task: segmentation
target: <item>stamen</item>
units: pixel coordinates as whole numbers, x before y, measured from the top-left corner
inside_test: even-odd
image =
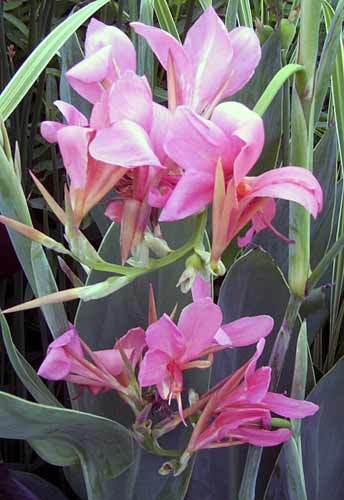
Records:
[[[277,230],[266,218],[262,212],[260,212],[259,215],[266,226],[267,227],[271,230],[272,233],[283,241],[287,244],[295,244],[295,240],[292,240],[288,238]]]

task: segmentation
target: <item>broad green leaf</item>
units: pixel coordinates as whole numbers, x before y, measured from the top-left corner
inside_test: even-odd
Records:
[[[308,499],[317,500],[329,499],[342,500],[342,484],[339,479],[342,473],[342,464],[344,460],[344,438],[342,430],[342,425],[344,417],[344,395],[341,389],[344,375],[344,359],[342,358],[320,381],[309,395],[307,399],[319,405],[319,410],[314,416],[303,419],[301,429],[301,441],[306,488]],[[293,500],[298,497],[286,495],[287,475],[283,446],[281,456],[276,466],[267,488],[264,500]]]
[[[154,0],[154,9],[157,16],[160,27],[171,34],[173,36],[180,42],[180,39],[178,31],[169,8],[167,0]]]
[[[63,407],[49,390],[30,365],[17,349],[13,341],[9,327],[4,315],[0,311],[0,317],[2,336],[6,351],[12,366],[20,380],[36,401],[42,404],[46,404],[59,407]]]
[[[223,313],[225,323],[229,322],[244,316],[263,314],[270,314],[275,322],[275,327],[272,333],[267,337],[266,348],[261,362],[266,364],[277,332],[281,324],[289,297],[288,289],[281,272],[268,254],[259,250],[253,250],[239,258],[230,268],[220,289],[219,304]],[[208,498],[219,498],[234,499],[238,498],[241,477],[244,469],[246,449],[240,446],[229,449],[220,450],[216,453],[212,450],[202,452],[198,454],[192,479],[190,491],[195,493],[189,500],[196,500],[202,497],[203,492],[207,492]],[[220,380],[240,366],[254,351],[254,346],[245,348],[229,350],[225,352],[217,354],[212,373],[212,384]],[[290,371],[287,367],[283,376],[283,389],[290,380],[286,373]]]
[[[141,75],[146,75],[147,78],[152,88],[154,88],[154,59],[152,51],[143,37],[138,37],[138,73]],[[140,9],[140,22],[141,22],[147,25],[153,25],[154,9],[154,0],[141,0]]]
[[[88,494],[90,500],[103,500],[102,492],[104,480],[120,475],[131,463],[133,458],[133,450],[131,437],[127,429],[113,421],[85,413],[28,402],[12,395],[0,392],[0,437],[8,439],[21,439],[28,440],[38,454],[45,460],[55,465],[72,465],[80,461],[82,466]]]
[[[72,34],[92,15],[110,0],[97,0],[84,7],[69,17],[54,29],[36,48],[30,55],[19,69],[0,95],[0,115],[5,121],[18,105],[59,49]]]
[[[0,464],[0,470],[6,467],[5,474],[1,470],[0,489],[1,495],[6,495],[6,500],[67,500],[67,499],[57,487],[39,476],[31,473],[8,469],[5,464]]]

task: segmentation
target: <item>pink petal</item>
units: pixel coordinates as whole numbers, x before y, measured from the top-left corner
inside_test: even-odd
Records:
[[[296,418],[302,418],[313,415],[319,410],[319,406],[311,402],[293,399],[283,395],[270,392],[268,392],[261,403],[272,412],[287,418],[295,419]]]
[[[60,100],[54,101],[54,103],[66,120],[68,125],[73,125],[83,127],[88,127],[88,122],[87,118],[72,105]]]
[[[146,25],[139,22],[134,22],[129,24],[134,30],[135,32],[144,37],[147,42],[159,60],[159,61],[166,71],[167,70],[169,53],[171,53],[176,64],[178,73],[185,71],[185,69],[189,67],[190,63],[181,44],[171,35],[165,31],[158,28]]]
[[[159,221],[170,221],[182,219],[199,212],[207,206],[211,202],[213,194],[213,187],[214,179],[211,173],[193,170],[189,170],[183,175],[169,197],[160,215]]]
[[[105,212],[105,216],[109,218],[111,220],[117,223],[120,223],[122,219],[123,211],[123,200],[114,200],[108,204],[106,209]]]
[[[166,107],[159,104],[153,102],[153,120],[151,129],[150,133],[150,137],[154,152],[155,152],[161,163],[165,162],[167,156],[163,146],[164,145],[164,141],[172,119],[172,113]]]
[[[197,273],[191,290],[192,294],[193,302],[195,302],[199,300],[207,297],[211,297],[211,285],[210,280],[206,280],[202,277],[200,273]],[[216,340],[216,335],[215,338]]]
[[[186,349],[181,359],[185,362],[195,359],[201,355],[208,348],[213,344],[215,334],[221,325],[222,319],[222,313],[220,308],[208,297],[202,299],[187,306],[182,311],[178,323],[178,329],[182,332]]]
[[[214,111],[212,117],[212,122],[218,126],[226,135],[227,137],[234,136],[242,142],[242,146],[234,161],[234,176],[236,184],[250,171],[260,156],[264,145],[264,127],[263,122],[259,115],[252,111],[242,104],[234,102],[227,102],[217,106]]]
[[[107,128],[111,126],[110,122],[109,113],[109,96],[108,92],[101,92],[100,100],[95,103],[92,109],[90,120],[90,127],[95,130]]]
[[[242,427],[232,433],[232,438],[242,440],[242,441],[256,446],[263,447],[277,446],[278,445],[289,440],[292,435],[291,431],[287,429],[278,429],[273,431],[257,428],[258,429],[247,427]]]
[[[133,367],[138,363],[146,346],[146,341],[145,332],[141,327],[137,327],[129,330],[126,334],[116,341],[115,346],[116,349],[125,349],[129,354],[129,360]]]
[[[250,408],[233,407],[220,413],[218,417],[214,420],[214,425],[219,428],[219,434],[218,438],[223,439],[228,436],[229,433],[240,426],[250,423],[257,423],[265,425],[269,424],[271,420],[270,412],[268,410],[255,407]]]
[[[83,351],[82,349],[79,335],[77,331],[73,326],[62,335],[61,335],[51,343],[48,347],[48,353],[54,349],[62,348],[66,347],[72,352],[79,357],[83,357]]]
[[[270,384],[271,378],[271,367],[262,367],[257,370],[251,376],[247,377],[245,381],[246,391],[246,398],[249,403],[255,403],[260,402],[266,395]]]
[[[91,56],[83,60],[67,71],[66,76],[69,83],[76,92],[93,104],[100,100],[105,88],[101,84],[106,80],[111,82],[115,80],[116,76],[111,55],[111,46],[106,46]]]
[[[113,63],[121,74],[127,70],[136,71],[136,54],[135,49],[130,39],[119,29],[113,26],[109,26],[101,22],[94,18],[92,18],[88,26],[85,43],[85,52],[86,58],[96,53],[104,47],[110,46]]]
[[[153,349],[148,351],[145,355],[140,365],[140,367],[138,379],[141,387],[146,387],[152,385],[158,384],[165,380],[169,375],[167,367],[170,361],[169,355],[162,351]]]
[[[249,197],[264,197],[281,198],[299,203],[315,217],[321,211],[323,203],[323,196],[320,184],[311,172],[304,168],[298,167],[284,167],[266,172],[251,181],[251,185],[253,189]]]
[[[43,138],[50,143],[56,143],[57,141],[57,135],[58,131],[65,127],[65,125],[61,123],[53,121],[43,121],[41,124],[40,128],[40,132]]]
[[[185,170],[190,169],[194,171],[204,170],[210,172],[214,175],[216,165],[224,150],[228,140],[220,128],[210,121],[203,118],[198,115],[189,108],[185,106],[179,106],[174,114],[164,145],[164,149],[169,157]]]
[[[149,326],[146,332],[146,339],[147,345],[150,350],[158,350],[164,352],[171,358],[178,358],[183,352],[185,348],[184,337],[179,328],[173,322],[168,315],[164,314],[161,318]]]
[[[192,108],[202,113],[207,104],[211,103],[215,97],[223,87],[228,79],[229,67],[233,52],[229,36],[225,26],[212,7],[205,11],[193,25],[188,32],[185,40],[184,47],[185,52],[192,63],[194,71],[192,84],[193,88]]]
[[[130,168],[147,165],[156,166],[161,166],[159,161],[154,153],[148,136],[144,129],[135,123],[128,120],[122,120],[108,128],[98,131],[95,138],[90,145],[90,154],[96,159],[113,165]]]
[[[246,380],[251,376],[253,375],[256,369],[256,365],[263,352],[265,345],[265,339],[261,337],[256,346],[256,351],[249,361],[248,365],[245,371],[245,380]]]
[[[71,361],[68,356],[65,352],[63,348],[54,348],[48,353],[45,359],[41,365],[38,371],[38,375],[46,379],[51,380],[61,380],[66,378],[70,371],[72,365]]]
[[[246,85],[245,84],[251,79],[261,58],[261,49],[259,40],[255,33],[252,29],[244,27],[239,27],[230,32],[228,36],[233,52],[228,81],[228,85],[227,85],[223,95],[223,98],[233,95]]]
[[[253,214],[251,221],[252,221],[252,226],[246,233],[243,237],[237,237],[238,246],[241,248],[249,244],[254,236],[254,235],[271,226],[271,224],[275,216],[276,212],[276,205],[274,200],[267,198],[263,204],[259,204],[259,207],[257,212]],[[252,202],[248,205],[247,209],[250,210],[252,209]],[[245,218],[244,211],[242,217]]]
[[[215,336],[215,340],[221,345],[227,345],[233,347],[238,347],[247,346],[256,343],[260,338],[265,337],[271,333],[274,325],[274,321],[270,316],[264,315],[259,315],[261,316],[244,317],[222,326]]]
[[[116,349],[108,349],[106,350],[94,351],[95,355],[101,362],[110,373],[114,376],[118,375],[123,371],[124,365],[120,352]]]
[[[126,72],[125,75],[116,81],[111,88],[108,100],[110,124],[126,119],[133,121],[139,125],[149,133],[151,128],[153,115],[152,102],[152,94],[148,83],[145,77],[140,77],[131,72]]]
[[[91,134],[90,129],[76,126],[66,126],[59,130],[57,134],[58,142],[64,165],[71,181],[71,190],[82,189],[85,187],[87,178],[88,150],[88,146]]]

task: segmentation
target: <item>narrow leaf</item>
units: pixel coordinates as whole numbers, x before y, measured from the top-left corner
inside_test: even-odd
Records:
[[[167,2],[167,0],[154,0],[154,9],[157,16],[160,27],[171,34],[173,36],[180,42],[180,39],[178,31]]]

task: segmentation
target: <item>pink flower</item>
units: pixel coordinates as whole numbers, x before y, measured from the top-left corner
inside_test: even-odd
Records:
[[[271,367],[256,368],[256,364],[264,348],[265,341],[262,337],[257,344],[257,351],[249,361],[232,375],[227,381],[210,399],[199,422],[195,429],[187,450],[190,454],[200,449],[230,446],[248,443],[258,446],[275,446],[291,438],[291,430],[285,429],[271,430],[271,419],[273,414],[288,418],[297,419],[313,415],[318,411],[318,406],[310,402],[296,400],[280,394],[269,392],[271,373]]]
[[[71,86],[83,97],[93,104],[101,100],[103,92],[106,89],[115,81],[128,70],[136,71],[136,55],[134,47],[131,41],[122,31],[115,27],[106,25],[94,18],[89,23],[86,35],[85,46],[85,59],[69,70],[66,74],[67,79]]]
[[[165,314],[157,321],[149,326],[146,332],[146,341],[148,348],[140,365],[139,382],[142,387],[156,385],[160,395],[164,399],[177,399],[180,412],[182,416],[181,393],[183,389],[183,371],[190,368],[208,368],[212,362],[208,360],[199,360],[204,356],[227,347],[233,347],[253,344],[260,338],[269,334],[273,327],[273,319],[268,316],[259,316],[241,319],[222,326],[222,314],[220,308],[212,302],[211,298],[204,298],[183,308],[177,325]]]
[[[49,380],[63,380],[86,387],[94,394],[112,389],[124,392],[127,385],[129,375],[126,370],[120,351],[122,348],[134,370],[141,357],[145,344],[144,331],[140,328],[131,329],[127,334],[117,341],[114,348],[110,349],[92,352],[80,338],[75,328],[71,327],[68,331],[55,340],[49,345],[46,357],[38,371],[40,376]]]
[[[121,221],[121,246],[122,260],[126,261],[130,251],[142,241],[144,232],[149,223],[153,208],[161,208],[165,204],[177,181],[175,167],[168,159],[163,147],[163,139],[169,126],[171,114],[167,108],[152,102],[152,96],[146,77],[140,77],[131,72],[126,72],[123,77],[117,80],[108,91],[107,97],[103,99],[103,108],[102,117],[106,116],[107,126],[97,131],[95,137],[90,146],[90,154],[98,161],[102,161],[114,165],[118,165],[118,146],[116,141],[118,124],[128,120],[139,129],[151,153],[133,156],[131,164],[129,156],[125,165],[133,167],[123,178],[116,188],[118,196],[108,207],[106,213],[112,220]],[[122,143],[122,147],[137,149],[134,141],[139,141],[138,137],[132,139],[133,142]],[[155,221],[157,221],[157,209],[156,211]]]
[[[116,123],[113,129],[115,140],[112,140],[113,151],[116,155],[116,166],[94,158],[89,153],[90,144],[96,133],[95,129],[90,127],[86,117],[70,104],[60,101],[55,101],[56,105],[67,121],[67,125],[58,122],[46,121],[41,123],[41,134],[50,143],[58,142],[64,165],[70,179],[70,189],[72,206],[75,216],[75,220],[78,225],[83,218],[114,186],[124,174],[127,168],[137,165],[144,161],[159,165],[159,161],[151,152],[151,148],[145,133],[138,125],[128,120],[122,120]]]
[[[315,217],[322,208],[322,190],[317,180],[307,169],[296,167],[285,167],[266,172],[258,177],[246,177],[260,156],[264,143],[264,129],[262,120],[258,115],[241,104],[233,102],[228,102],[219,105],[214,109],[211,120],[207,120],[185,106],[180,106],[175,112],[165,142],[165,150],[169,157],[183,169],[184,173],[167,202],[160,216],[161,221],[178,220],[200,211],[213,201],[213,230],[212,261],[217,262],[225,248],[244,226],[252,220],[253,226],[241,243],[246,245],[255,233],[267,227],[276,232],[271,224],[275,211],[274,198],[281,198],[299,203]]]
[[[209,114],[216,104],[222,100],[236,93],[250,80],[261,57],[261,51],[259,41],[253,30],[241,27],[236,29],[229,33],[225,26],[211,6],[197,20],[187,33],[183,46],[173,36],[162,30],[136,22],[131,24],[137,33],[144,37],[167,72],[170,110],[174,110],[176,106],[183,104],[190,105],[196,112]]]

